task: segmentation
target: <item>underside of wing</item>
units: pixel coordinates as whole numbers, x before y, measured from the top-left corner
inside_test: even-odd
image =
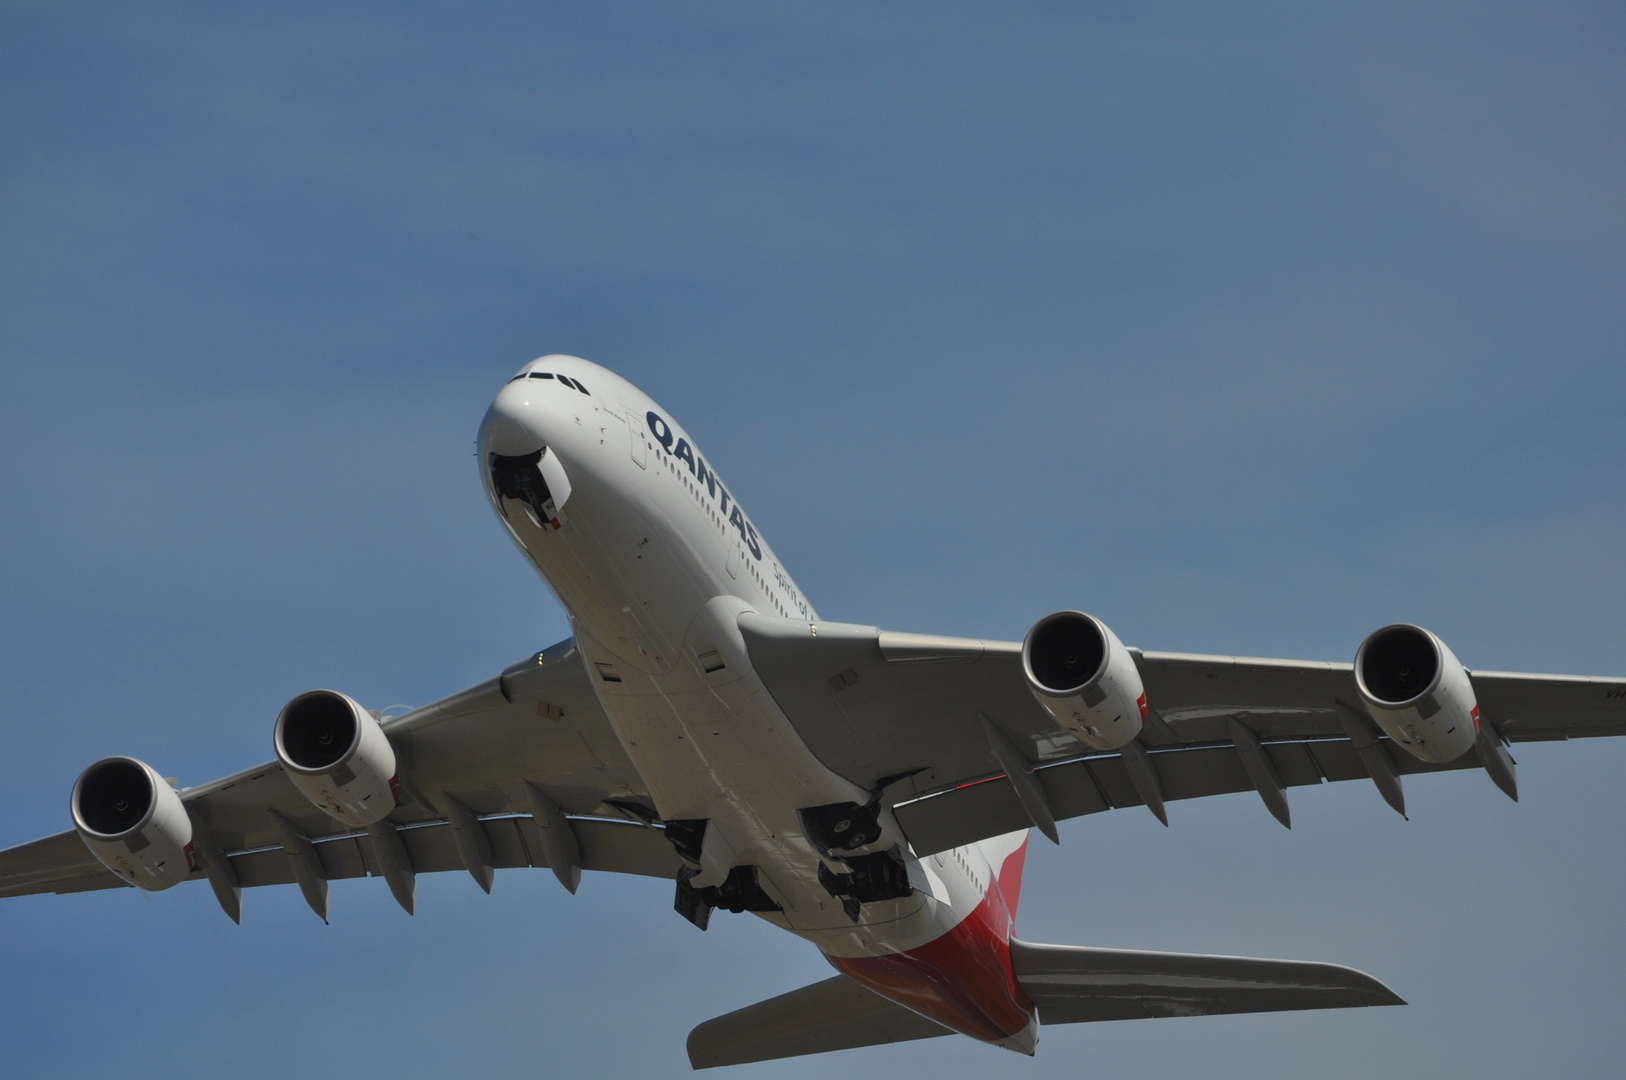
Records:
[[[579,869],[674,879],[682,863],[660,830],[626,822],[589,818],[572,818],[568,821],[580,847]],[[486,817],[478,822],[491,852],[490,868],[549,868],[548,855],[536,838],[535,826],[528,814]],[[384,875],[385,871],[367,833],[354,833],[313,842],[326,881]],[[455,843],[453,828],[445,823],[435,823],[398,830],[414,873],[428,873],[468,869]],[[228,856],[242,887],[296,883],[296,874],[287,853],[280,846]]]
[[[529,813],[527,782],[540,788],[568,815],[622,816],[606,800],[647,803],[648,795],[605,718],[572,642],[567,640],[510,666],[502,675],[383,723],[400,767],[400,803],[388,820],[401,827],[447,822],[447,796],[479,816]],[[218,846],[230,852],[278,846],[282,837],[267,811],[275,811],[313,840],[352,833],[299,793],[276,760],[182,793],[189,808],[206,822]]]
[[[1364,708],[1350,664],[1127,650],[1145,687],[1146,725],[1137,742],[1145,772],[1119,751],[1093,751],[1040,706],[1027,684],[1018,643],[895,633],[860,625],[800,622],[747,614],[739,620],[751,657],[767,688],[816,756],[835,772],[872,791],[883,791],[918,854],[926,854],[1018,829],[1115,808],[1148,805],[1148,785],[1161,802],[1256,790],[1276,817],[1288,825],[1286,791],[1331,781],[1371,779],[1388,803],[1404,813],[1400,778],[1417,773],[1482,767],[1512,796],[1512,763],[1498,743],[1626,733],[1626,684],[1624,680],[1470,672],[1489,734],[1484,750],[1443,762],[1424,760],[1403,749],[1375,726]],[[998,743],[1015,749],[1024,778],[1007,783],[1011,764]]]
[[[383,823],[367,831],[343,824],[300,793],[276,760],[178,794],[192,825],[197,867],[190,877],[210,879],[228,912],[237,918],[240,888],[299,881],[313,906],[325,917],[327,881],[362,876],[393,876],[392,889],[415,873],[467,869],[487,888],[495,868],[551,866],[562,879],[585,869],[675,878],[681,862],[647,809],[652,802],[599,706],[573,643],[567,640],[511,666],[498,677],[382,724],[398,764],[398,804]],[[99,863],[76,832],[70,831],[0,852],[0,896],[119,887],[128,883]],[[409,889],[396,895],[410,909]]]
[[[880,996],[847,977],[839,975],[704,1022],[692,1031],[686,1044],[692,1067],[699,1069],[792,1057],[953,1034],[950,1030]]]
[[[994,773],[897,806],[894,811],[918,853],[935,852],[1033,825],[1014,789],[1002,774]],[[1047,794],[1056,820],[1146,804],[1118,754],[1098,754],[1039,768],[1033,776]],[[1258,790],[1233,743],[1176,746],[1149,752],[1148,756],[1160,783],[1163,798],[1171,802]],[[1259,752],[1267,757],[1284,791],[1334,781],[1372,779],[1358,752],[1348,739],[1330,738],[1263,743]],[[1379,744],[1398,776],[1479,767],[1479,761],[1469,757],[1443,766],[1421,762]]]
[[[1626,679],[1478,671],[1471,674],[1485,716],[1492,718],[1501,734],[1511,742],[1552,741],[1586,737],[1626,735]]]
[[[126,886],[125,882],[95,859],[75,832],[69,831],[40,839],[0,853],[0,898],[41,893],[66,893]]]

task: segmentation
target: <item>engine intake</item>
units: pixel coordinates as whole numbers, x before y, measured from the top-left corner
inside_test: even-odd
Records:
[[[1041,706],[1089,747],[1100,750],[1120,749],[1140,735],[1147,713],[1143,684],[1132,657],[1114,633],[1098,619],[1079,611],[1063,611],[1041,618],[1028,633],[1022,648],[1023,670],[1031,691]]]
[[[1417,759],[1438,763],[1453,761],[1472,749],[1481,726],[1476,698],[1467,673],[1452,651],[1434,634],[1413,624],[1393,624],[1368,635],[1356,654],[1354,670],[1357,689],[1373,717],[1388,735]]]
[[[122,756],[103,759],[89,766],[76,781],[71,796],[71,809],[76,830],[92,854],[107,868],[135,886],[152,892],[167,889],[188,877],[197,865],[192,842],[192,825],[178,794],[153,769],[137,759]]]
[[[382,821],[400,802],[396,758],[392,747],[377,721],[350,697],[331,690],[313,690],[297,696],[283,709],[276,722],[274,741],[277,757],[294,785],[315,805],[344,824],[360,828]]]

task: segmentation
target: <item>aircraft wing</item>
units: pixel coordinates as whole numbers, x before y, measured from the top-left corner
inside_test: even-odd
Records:
[[[800,622],[747,614],[739,623],[759,676],[817,757],[838,773],[871,790],[881,785],[918,854],[923,855],[1034,824],[989,742],[984,717],[1024,754],[1056,820],[1144,803],[1118,753],[1089,752],[1037,706],[1022,677],[1019,644],[888,632],[850,624]],[[657,828],[630,820],[652,803],[599,706],[573,643],[567,640],[512,665],[497,677],[384,723],[401,766],[402,803],[391,816],[415,873],[468,867],[451,826],[452,800],[477,818],[490,867],[547,866],[526,785],[542,790],[571,818],[583,869],[675,877],[680,861]],[[1475,754],[1445,765],[1425,764],[1379,738],[1364,748],[1351,741],[1340,712],[1356,702],[1350,665],[1132,651],[1154,710],[1145,738],[1166,801],[1255,789],[1259,757],[1283,789],[1370,776],[1386,760],[1395,776],[1476,766]],[[304,800],[274,761],[181,793],[198,832],[228,858],[242,887],[296,881],[277,817],[312,842],[326,880],[383,873],[365,833],[346,828]],[[1485,721],[1511,743],[1626,733],[1626,680],[1474,671],[1471,676]],[[0,897],[120,887],[71,831],[0,852]],[[1236,742],[1235,722],[1260,740],[1253,762]]]
[[[757,673],[814,754],[833,771],[872,791],[880,787],[918,854],[923,855],[1036,825],[990,740],[989,725],[1025,758],[1055,820],[1145,803],[1120,753],[1092,751],[1059,725],[1032,697],[1022,673],[1020,644],[891,632],[853,624],[815,623],[746,614],[739,624]],[[1476,752],[1444,765],[1421,762],[1367,725],[1352,741],[1348,715],[1363,716],[1350,664],[1132,651],[1151,709],[1143,740],[1166,802],[1276,786],[1281,818],[1286,816],[1285,790],[1329,781],[1366,779],[1386,770],[1395,780],[1385,796],[1401,810],[1399,778],[1416,773],[1481,767]],[[1626,680],[1470,671],[1483,721],[1509,743],[1626,734]]]
[[[400,766],[401,803],[388,819],[398,831],[415,873],[466,868],[451,826],[451,800],[472,812],[492,867],[548,866],[532,817],[528,783],[548,795],[570,819],[584,869],[675,877],[681,862],[659,829],[629,820],[623,806],[651,804],[648,794],[602,713],[573,643],[568,640],[516,663],[500,674],[462,692],[384,722]],[[326,880],[381,874],[382,869],[365,833],[348,828],[318,809],[295,789],[275,760],[222,779],[180,792],[197,834],[228,857],[240,887],[296,881],[279,817],[312,843]],[[69,831],[0,852],[0,897],[118,887],[125,883],[95,860],[74,832]]]

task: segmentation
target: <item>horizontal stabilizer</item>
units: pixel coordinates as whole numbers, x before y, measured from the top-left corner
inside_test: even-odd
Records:
[[[698,1069],[768,1060],[952,1034],[950,1030],[876,994],[845,976],[839,975],[707,1021],[694,1028],[686,1043],[692,1067]]]
[[[1312,962],[1031,944],[1012,939],[1012,963],[1020,984],[1032,999],[1044,1024],[1405,1004],[1395,993],[1374,977],[1345,966]]]

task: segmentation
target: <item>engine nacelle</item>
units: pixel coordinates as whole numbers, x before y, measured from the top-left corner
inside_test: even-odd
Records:
[[[1356,654],[1354,672],[1357,689],[1374,719],[1392,739],[1412,755],[1427,762],[1444,763],[1459,758],[1473,747],[1481,725],[1475,695],[1466,671],[1449,648],[1431,632],[1412,624],[1393,624],[1367,636]]]
[[[71,811],[77,832],[93,855],[107,868],[129,883],[148,891],[162,891],[187,878],[196,867],[191,822],[177,792],[150,767],[136,759],[121,756],[102,759],[89,766],[76,781],[71,796]]]
[[[277,757],[293,783],[312,803],[344,824],[361,829],[384,819],[400,801],[396,759],[392,746],[377,721],[350,697],[331,690],[313,690],[297,696],[283,709],[276,722],[274,740]]]
[[[1042,707],[1086,744],[1097,750],[1121,749],[1139,735],[1148,711],[1142,681],[1131,656],[1116,635],[1100,620],[1078,611],[1063,611],[1044,617],[1029,631],[1022,648],[1023,669],[1031,691]]]

